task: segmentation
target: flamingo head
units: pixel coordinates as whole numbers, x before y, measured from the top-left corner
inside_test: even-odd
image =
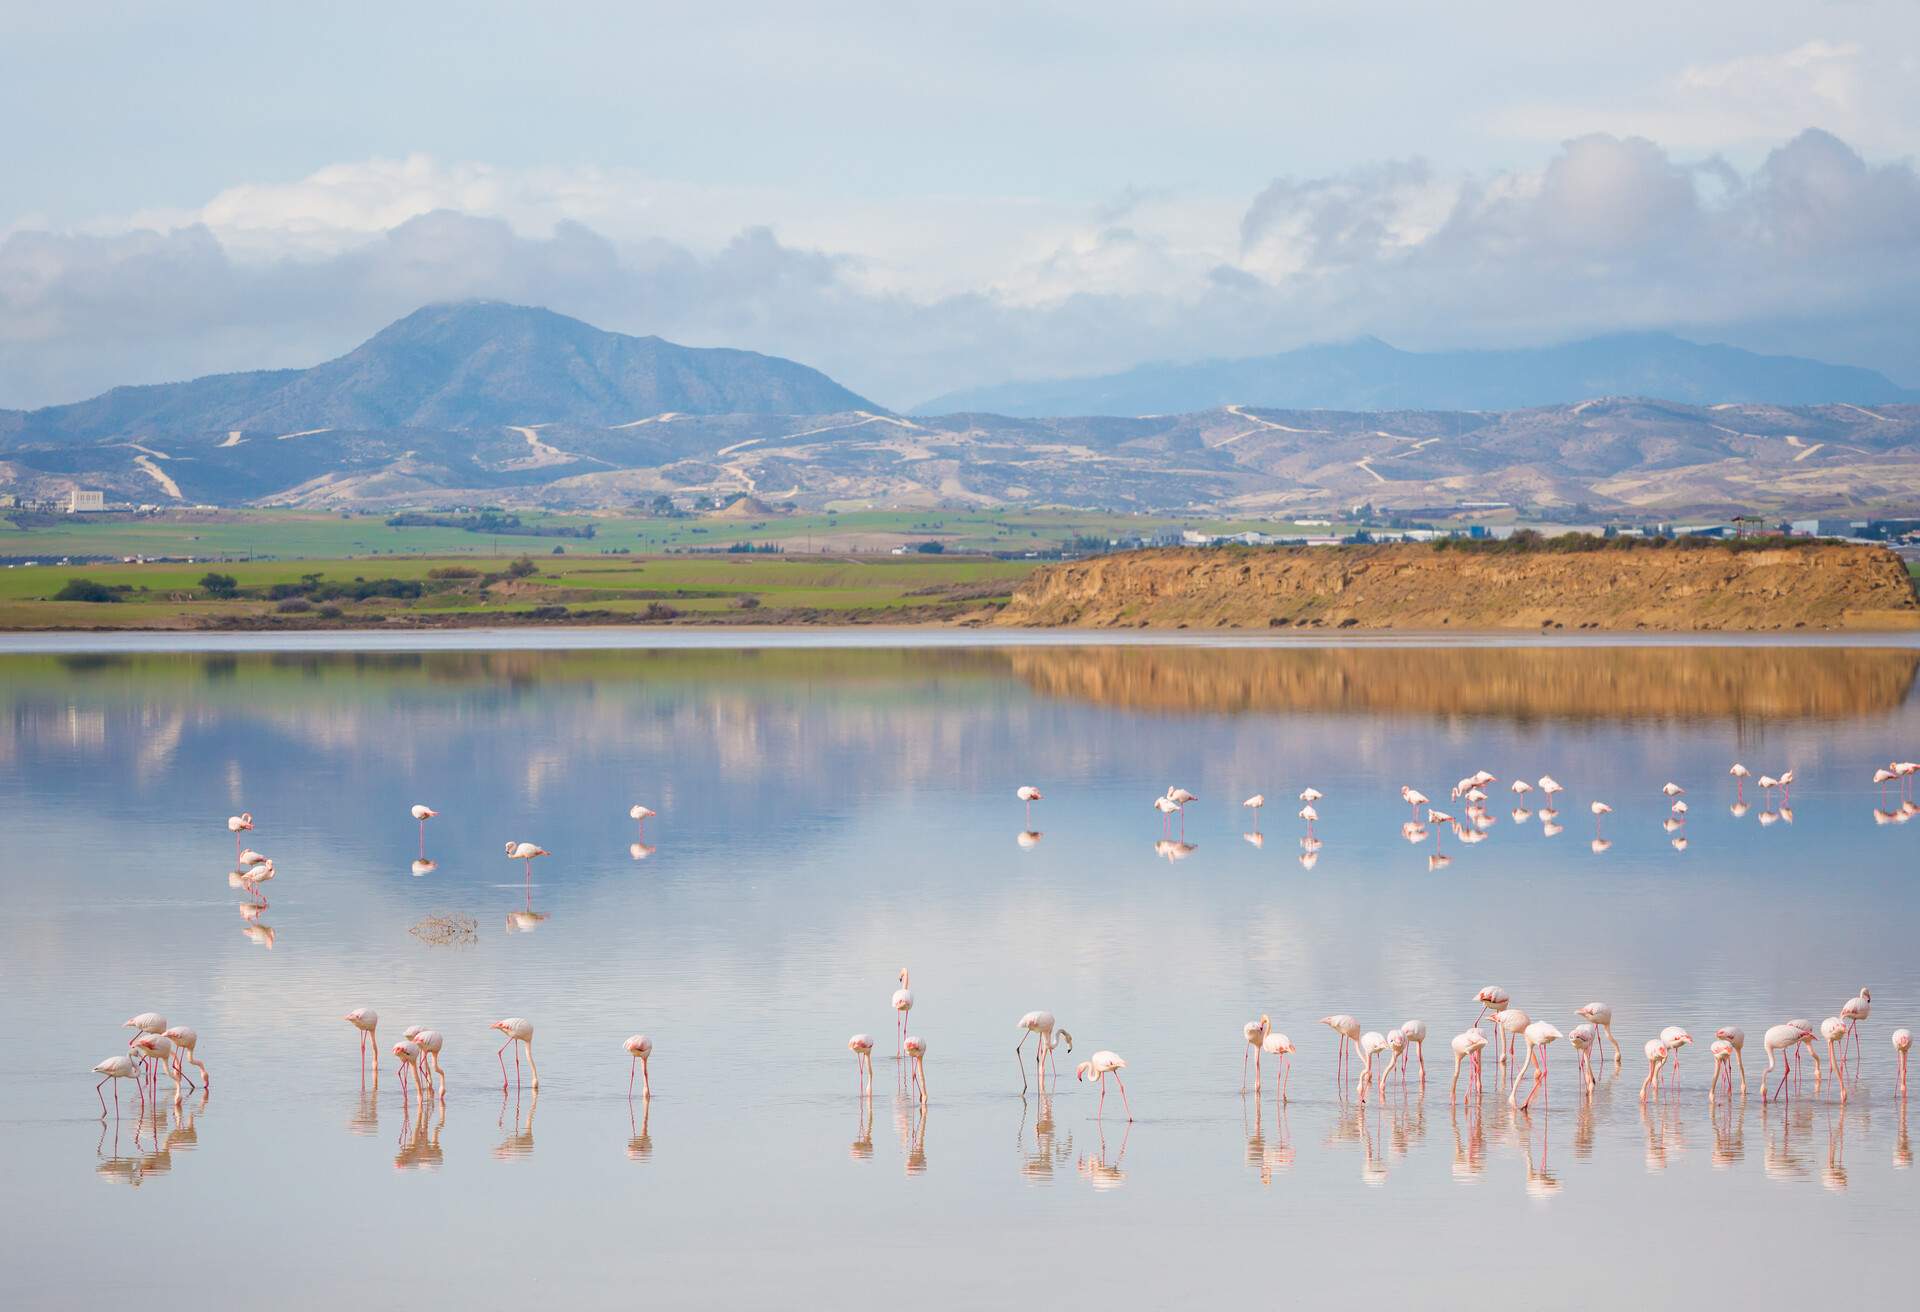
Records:
[[[1070,1053],[1073,1049],[1073,1039],[1070,1033],[1063,1028],[1056,1028],[1057,1042],[1063,1043]]]
[[[909,970],[904,967],[899,970],[897,978],[903,987],[907,987],[909,980]]]
[[[1084,1081],[1088,1076],[1092,1068],[1092,1061],[1082,1061],[1075,1066],[1076,1082]]]

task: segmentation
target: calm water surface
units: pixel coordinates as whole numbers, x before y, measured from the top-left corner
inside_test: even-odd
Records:
[[[1920,751],[1914,648],[963,648],[0,654],[1,963],[13,1043],[0,1097],[0,1244],[12,1302],[61,1307],[155,1293],[154,1268],[188,1276],[193,1302],[217,1307],[364,1304],[807,1306],[895,1296],[937,1309],[1024,1297],[1100,1299],[1108,1307],[1407,1295],[1448,1307],[1514,1297],[1560,1307],[1874,1295],[1908,1265],[1920,1199],[1887,1033],[1920,1024],[1920,830],[1868,781],[1875,765]],[[1474,1020],[1473,991],[1492,982],[1565,1031],[1584,1001],[1611,1000],[1629,1060],[1583,1103],[1561,1043],[1545,1102],[1521,1117],[1494,1091],[1464,1111],[1448,1103],[1446,1039]],[[124,1047],[123,1019],[148,1008],[198,1028],[213,1087],[152,1120],[98,1115],[89,1066]],[[1759,1032],[1780,1019],[1830,1015],[1864,983],[1876,1002],[1852,1099],[1807,1087],[1782,1107],[1759,1099]],[[1430,1084],[1360,1105],[1332,1079],[1332,1010],[1382,1030],[1415,1015],[1431,1025]],[[1049,1097],[1020,1097],[1014,1020],[1033,1007],[1056,1011],[1078,1049],[1122,1052],[1137,1122],[1067,1077]],[[410,1022],[442,1030],[451,1096],[421,1120],[392,1073],[364,1091],[348,1008],[377,1007],[384,1048]],[[1434,795],[1481,766],[1500,776],[1488,839],[1472,847],[1403,841],[1401,783]],[[1264,1011],[1300,1045],[1286,1109],[1241,1093],[1241,1024]],[[224,817],[247,808],[279,870],[265,911],[243,918]],[[888,998],[910,966],[932,1095],[924,1113],[899,1087]],[[1704,1042],[1720,1023],[1748,1029],[1752,1096],[1711,1109]],[[1669,1023],[1692,1029],[1678,1095],[1641,1110],[1639,1044]],[[1732,815],[1731,761],[1796,774],[1790,820]],[[532,1018],[543,1087],[502,1094],[490,1020]],[[1511,818],[1504,780],[1550,772],[1567,785],[1558,837]],[[653,1100],[629,1102],[622,1039],[639,1029],[655,1038]],[[1195,790],[1182,848],[1166,848],[1150,799],[1174,782]],[[880,1036],[878,1097],[863,1105],[846,1037]],[[476,942],[431,945],[409,930],[434,913],[473,916]],[[1303,869],[1295,792],[1321,788],[1318,861]],[[1684,852],[1664,828],[1668,777],[1690,789]],[[500,853],[507,838],[549,847],[529,887]],[[441,808],[418,876],[413,801]],[[1044,787],[1029,847],[1014,786]],[[657,807],[638,860],[628,805]],[[1239,798],[1270,797],[1257,847]],[[1587,802],[1615,806],[1597,855]]]

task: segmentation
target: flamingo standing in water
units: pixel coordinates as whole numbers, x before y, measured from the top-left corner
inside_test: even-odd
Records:
[[[1352,1042],[1357,1048],[1363,1027],[1352,1015],[1341,1013],[1323,1017],[1317,1022],[1327,1026],[1339,1035],[1336,1062],[1336,1078],[1344,1081],[1347,1065],[1347,1045]]]
[[[238,815],[229,817],[226,822],[229,830],[234,836],[237,862],[241,849],[241,841],[239,836],[242,832],[254,830],[254,819],[249,811]]]
[[[1682,1027],[1670,1026],[1662,1030],[1660,1037],[1661,1043],[1668,1051],[1670,1064],[1667,1068],[1667,1074],[1677,1085],[1679,1068],[1679,1053],[1683,1047],[1692,1044],[1691,1034]]]
[[[509,841],[505,845],[505,857],[510,860],[522,860],[525,864],[526,880],[530,884],[531,874],[531,861],[536,858],[550,856],[550,852],[534,843],[522,841],[518,842]]]
[[[1390,1055],[1386,1066],[1380,1075],[1379,1087],[1383,1095],[1392,1073],[1397,1066],[1401,1071],[1401,1081],[1403,1092],[1405,1087],[1405,1068],[1403,1060],[1406,1051],[1407,1041],[1403,1030],[1398,1027],[1388,1030],[1385,1036],[1386,1045]]]
[[[1584,1093],[1590,1096],[1597,1083],[1593,1068],[1593,1058],[1599,1042],[1600,1029],[1592,1023],[1583,1023],[1573,1027],[1566,1036],[1577,1055],[1579,1072]]]
[[[1590,803],[1590,811],[1595,819],[1595,841],[1602,841],[1601,824],[1601,818],[1612,812],[1612,807],[1606,802],[1596,800]]]
[[[1424,1045],[1428,1032],[1428,1027],[1424,1021],[1416,1019],[1403,1022],[1400,1029],[1407,1042],[1415,1048],[1418,1058],[1420,1078],[1420,1086],[1424,1089],[1426,1082],[1426,1075],[1424,1061]]]
[[[1857,995],[1844,1003],[1840,1014],[1854,1040],[1856,1055],[1858,1052],[1858,1025],[1870,1016],[1871,1008],[1871,993],[1864,985]]]
[[[1799,1025],[1789,1023],[1772,1026],[1763,1033],[1763,1046],[1768,1060],[1763,1076],[1763,1102],[1783,1094],[1792,1069],[1794,1050],[1808,1035]],[[1776,1052],[1780,1055],[1783,1073],[1779,1086],[1769,1096],[1770,1076],[1775,1064]]]
[[[184,1063],[190,1062],[200,1073],[201,1083],[210,1087],[210,1076],[207,1068],[196,1055],[197,1033],[194,1029],[184,1026],[171,1026],[163,1031],[164,1036],[173,1043],[176,1067],[184,1073]]]
[[[1129,1123],[1133,1120],[1127,1095],[1119,1073],[1128,1064],[1119,1055],[1109,1050],[1100,1050],[1076,1066],[1076,1081],[1083,1081],[1092,1076],[1100,1085],[1100,1098],[1096,1113],[1096,1120],[1103,1116],[1106,1077],[1111,1073],[1120,1090]]]
[[[1028,1087],[1024,1071],[1023,1048],[1028,1035],[1038,1035],[1038,1044],[1036,1055],[1036,1076],[1044,1092],[1046,1066],[1055,1048],[1063,1041],[1070,1054],[1072,1050],[1072,1038],[1069,1032],[1059,1028],[1056,1039],[1056,1019],[1053,1013],[1043,1010],[1028,1012],[1019,1019],[1018,1027],[1022,1032],[1022,1038],[1016,1046],[1016,1053],[1023,1080],[1023,1097]]]
[[[1538,789],[1545,795],[1547,800],[1544,812],[1551,812],[1556,810],[1556,797],[1558,793],[1565,791],[1564,787],[1550,775],[1542,775],[1537,782]]]
[[[438,816],[439,812],[423,804],[414,804],[410,809],[411,816],[419,823],[419,849],[420,859],[424,860],[424,834],[426,821]]]
[[[1669,781],[1663,785],[1661,790],[1664,795],[1670,799],[1674,799],[1683,795],[1686,790],[1676,783]]]
[[[1729,1099],[1732,1095],[1733,1068],[1732,1061],[1735,1050],[1732,1044],[1728,1040],[1716,1038],[1710,1045],[1710,1052],[1715,1063],[1710,1088],[1710,1097],[1716,1097],[1724,1074]]]
[[[1578,1009],[1576,1014],[1600,1028],[1612,1044],[1616,1066],[1622,1063],[1622,1054],[1620,1046],[1612,1030],[1613,1009],[1610,1004],[1602,1002],[1591,1002]]]
[[[1545,1086],[1548,1076],[1544,1055],[1545,1046],[1562,1037],[1561,1032],[1549,1023],[1541,1021],[1526,1025],[1523,1034],[1526,1044],[1526,1061],[1515,1077],[1514,1087],[1509,1096],[1509,1104],[1523,1111],[1527,1109],[1535,1093]],[[1535,1078],[1526,1098],[1516,1103],[1514,1099],[1520,1080],[1530,1066],[1535,1069]]]
[[[910,1012],[914,1004],[914,998],[910,988],[908,968],[902,967],[897,976],[901,987],[894,992],[891,999],[891,1005],[896,1013],[897,1040],[896,1061],[900,1057],[903,1050],[907,1024],[910,1018]]]
[[[636,803],[629,807],[629,818],[635,820],[637,827],[637,836],[640,843],[644,844],[644,825],[646,820],[657,816],[657,811],[641,803]]]
[[[650,1079],[648,1071],[648,1064],[653,1045],[651,1038],[644,1034],[634,1034],[624,1041],[623,1048],[631,1057],[629,1095],[630,1099],[633,1091],[634,1068],[638,1068],[641,1078],[643,1099],[650,1099]],[[868,1037],[865,1051],[870,1053],[872,1042]]]
[[[1450,1044],[1455,1060],[1450,1098],[1457,1098],[1460,1072],[1462,1064],[1470,1061],[1469,1074],[1469,1094],[1479,1091],[1481,1084],[1481,1054],[1488,1045],[1488,1039],[1477,1027],[1456,1036]]]
[[[1819,1024],[1818,1033],[1826,1042],[1829,1055],[1829,1065],[1839,1086],[1842,1100],[1846,1101],[1848,1094],[1845,1072],[1845,1061],[1844,1044],[1849,1031],[1846,1022],[1838,1017],[1828,1017]],[[1842,1046],[1839,1052],[1834,1049],[1837,1042]]]
[[[1184,831],[1184,810],[1179,804],[1164,795],[1154,798],[1153,807],[1163,815],[1163,838],[1168,834],[1171,816],[1175,813],[1180,813],[1182,820],[1182,835]]]
[[[1740,1027],[1728,1026],[1717,1029],[1715,1035],[1716,1041],[1722,1041],[1729,1044],[1734,1060],[1738,1064],[1741,1090],[1744,1097],[1747,1087],[1747,1078],[1744,1071],[1744,1060],[1743,1053],[1745,1037],[1744,1031]]]
[[[1488,1014],[1503,1010],[1510,1004],[1510,996],[1507,990],[1498,986],[1486,986],[1476,993],[1474,1000],[1481,1004],[1482,1010],[1477,1016],[1474,1025],[1475,1030]]]
[[[1430,799],[1423,793],[1409,786],[1402,786],[1401,791],[1401,796],[1409,805],[1415,821],[1417,822],[1419,811],[1421,807],[1428,805]]]
[[[1034,801],[1043,800],[1043,793],[1038,787],[1031,785],[1020,785],[1016,791],[1016,797],[1025,804],[1026,824],[1026,829],[1031,832],[1031,806]]]
[[[343,1019],[360,1031],[362,1078],[364,1083],[366,1071],[366,1054],[369,1041],[377,1042],[378,1013],[373,1008],[361,1007],[346,1013]],[[379,1065],[375,1046],[374,1083],[377,1088]]]
[[[1503,1052],[1500,1057],[1501,1064],[1509,1063],[1514,1053],[1517,1042],[1532,1021],[1529,1015],[1523,1010],[1516,1007],[1509,1007],[1497,1013],[1494,1017],[1495,1024],[1506,1034]]]
[[[417,1043],[404,1037],[392,1046],[391,1053],[399,1062],[397,1074],[402,1089],[404,1102],[409,1092],[407,1077],[409,1069],[413,1071],[415,1084],[420,1084],[423,1059],[423,1054]],[[423,1087],[419,1095],[424,1103],[428,1095]]]
[[[1307,837],[1311,840],[1314,836],[1314,825],[1318,818],[1318,812],[1312,804],[1302,805],[1297,816],[1307,823]]]
[[[873,1037],[863,1032],[852,1036],[847,1043],[847,1047],[856,1057],[859,1074],[859,1085],[861,1096],[870,1097],[873,1090],[872,1053],[875,1043]],[[631,1072],[630,1074],[630,1096],[631,1094]],[[639,1039],[645,1036],[634,1036]]]
[[[1750,771],[1743,764],[1736,762],[1730,767],[1728,774],[1736,779],[1736,804],[1744,804],[1744,779],[1750,775]]]
[[[145,1108],[145,1089],[133,1057],[123,1053],[108,1058],[96,1064],[92,1070],[103,1077],[96,1086],[96,1093],[102,1106],[101,1119],[105,1119],[106,1107],[104,1096],[100,1094],[100,1088],[112,1080],[115,1090],[115,1117],[119,1118],[118,1084],[119,1080],[133,1080],[139,1095],[141,1109]]]
[[[149,1074],[149,1081],[154,1100],[157,1104],[157,1079],[163,1069],[173,1083],[175,1103],[180,1101],[182,1079],[174,1064],[174,1051],[171,1041],[162,1034],[141,1034],[136,1037],[133,1044],[134,1050],[145,1058]]]
[[[1362,1069],[1356,1085],[1356,1096],[1361,1103],[1366,1102],[1366,1091],[1374,1076],[1374,1059],[1378,1052],[1387,1050],[1387,1042],[1383,1034],[1369,1030],[1357,1040],[1357,1046],[1362,1058]]]
[[[1904,1097],[1907,1091],[1907,1060],[1912,1041],[1912,1034],[1906,1027],[1894,1030],[1891,1036],[1891,1043],[1897,1055],[1898,1091]]]
[[[924,1106],[929,1098],[924,1072],[924,1058],[927,1046],[925,1040],[917,1036],[910,1036],[905,1039],[905,1052],[912,1062],[911,1082],[918,1090],[919,1101]]]
[[[1247,1048],[1243,1050],[1243,1074],[1242,1093],[1246,1090],[1245,1074],[1248,1054],[1247,1049],[1251,1049],[1255,1067],[1256,1077],[1254,1087],[1257,1093],[1261,1086],[1261,1054],[1264,1041],[1270,1031],[1270,1020],[1266,1014],[1262,1014],[1258,1020],[1245,1023],[1243,1027],[1243,1034]]]
[[[515,1046],[516,1058],[515,1078],[517,1083],[519,1077],[520,1045],[524,1045],[528,1067],[531,1073],[530,1086],[537,1091],[539,1086],[539,1078],[532,1051],[534,1028],[532,1023],[522,1018],[512,1017],[493,1022],[489,1027],[506,1035],[506,1040],[497,1053],[501,1066],[503,1077],[503,1094],[507,1088],[503,1054],[508,1046]]]
[[[1650,1039],[1644,1046],[1644,1052],[1648,1061],[1648,1073],[1641,1087],[1639,1097],[1641,1102],[1645,1104],[1650,1086],[1657,1095],[1659,1090],[1658,1077],[1661,1068],[1668,1056],[1667,1048],[1657,1039]]]
[[[1293,1043],[1284,1033],[1272,1032],[1266,1035],[1262,1042],[1262,1051],[1276,1057],[1276,1097],[1279,1102],[1287,1101],[1287,1079],[1290,1075],[1291,1055],[1295,1050]]]
[[[437,1031],[419,1027],[409,1027],[402,1036],[412,1041],[421,1049],[423,1070],[430,1064],[434,1073],[438,1076],[438,1097],[445,1098],[446,1080],[440,1058],[444,1045],[444,1037]],[[433,1088],[430,1076],[428,1087],[430,1092]]]

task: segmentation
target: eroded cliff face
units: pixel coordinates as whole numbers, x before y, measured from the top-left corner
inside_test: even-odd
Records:
[[[1413,544],[1363,547],[1251,549],[1166,549],[1129,552],[1043,567],[1021,585],[995,623],[1023,627],[1258,629],[1548,630],[1661,631],[1903,630],[1920,628],[1920,603],[1900,558],[1883,548],[1832,545],[1737,551],[1721,547],[1513,553],[1444,550]]]

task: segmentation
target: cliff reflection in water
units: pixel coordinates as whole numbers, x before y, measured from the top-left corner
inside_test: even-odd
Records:
[[[1646,648],[1403,648],[1230,649],[1175,647],[1016,648],[1002,652],[1016,676],[1041,695],[1133,710],[1227,713],[1254,712],[1386,713],[1531,719],[1834,719],[1882,714],[1900,707],[1913,690],[1920,652],[1902,649],[1673,647]]]

